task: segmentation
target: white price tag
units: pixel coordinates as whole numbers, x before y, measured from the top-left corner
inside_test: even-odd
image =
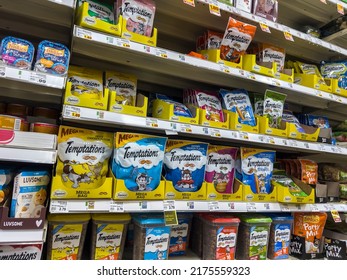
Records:
[[[92,40],[92,33],[90,31],[79,28],[77,30],[77,37],[85,39]]]
[[[246,75],[247,78],[252,80],[256,80],[256,78],[254,74],[250,72],[249,71]]]
[[[324,144],[319,144],[319,150],[322,151],[326,151],[326,148]]]
[[[31,82],[40,84],[45,85],[47,83],[47,79],[46,75],[33,72],[30,72],[29,79]]]
[[[261,142],[265,142],[265,136],[263,135],[258,135],[258,140]]]
[[[221,136],[221,131],[218,129],[210,129],[210,134],[213,138],[214,137],[220,138]]]
[[[262,31],[267,33],[271,33],[271,31],[269,27],[266,23],[262,23],[260,22],[259,24],[261,28]]]
[[[222,65],[221,64],[220,69],[221,71],[228,74],[230,73],[230,68],[228,66]]]
[[[158,128],[158,120],[156,119],[146,118],[146,126],[149,127],[154,128]]]
[[[270,136],[265,138],[266,143],[273,144],[275,144],[275,139],[272,137]]]
[[[289,146],[294,147],[298,147],[298,142],[295,140],[288,140],[288,142]]]
[[[124,212],[124,204],[123,202],[111,201],[110,204],[109,212],[114,213]]]
[[[118,39],[117,41],[117,45],[121,47],[130,48],[130,41],[125,39]]]
[[[176,210],[175,203],[175,201],[173,200],[165,200],[167,201],[163,201],[163,207],[164,211],[172,211]]]
[[[95,201],[86,201],[85,203],[86,209],[84,209],[88,211],[89,210],[94,210],[95,208]]]
[[[167,52],[165,50],[161,50],[157,49],[156,52],[156,56],[163,58],[167,58],[168,56]]]
[[[257,207],[255,203],[247,203],[246,206],[247,212],[255,212],[257,209]]]
[[[239,139],[240,137],[238,132],[234,131],[232,131],[232,134],[231,132],[233,139]]]
[[[291,211],[289,205],[284,203],[280,204],[281,211],[286,212],[290,212]]]
[[[310,206],[310,210],[313,212],[319,212],[320,211],[317,205],[315,204],[311,204]]]
[[[326,211],[336,210],[335,209],[335,207],[333,205],[329,204],[324,204],[323,206]]]
[[[289,31],[284,31],[283,34],[284,32],[284,36],[286,40],[294,42],[294,39],[292,35]]]
[[[186,133],[192,133],[192,129],[191,125],[187,124],[183,124],[179,125],[181,126],[181,132]]]
[[[271,208],[270,203],[264,203],[264,210],[270,210]]]
[[[67,117],[75,118],[79,118],[81,117],[80,113],[80,109],[79,107],[65,106],[64,112],[64,116]]]
[[[220,209],[218,201],[213,201],[208,203],[208,207],[209,211],[218,211]]]
[[[99,119],[104,119],[104,117],[105,111],[96,111],[96,118]]]
[[[6,67],[4,66],[0,66],[0,77],[5,77],[6,75]]]
[[[319,90],[315,90],[315,95],[319,97],[322,97],[323,95],[321,91]]]
[[[239,135],[240,139],[247,140],[249,140],[249,136],[247,132],[239,132]]]
[[[109,44],[113,45],[114,43],[114,38],[110,36],[106,36],[106,42]]]
[[[195,208],[194,201],[188,201],[187,204],[188,212],[190,210],[194,210]]]
[[[52,200],[50,206],[50,213],[67,213],[69,212],[68,209],[67,201]]]
[[[236,210],[235,207],[235,203],[233,202],[229,202],[228,204],[228,208],[231,210]]]
[[[195,0],[183,0],[183,3],[193,7],[195,7]]]
[[[287,146],[288,145],[288,141],[285,139],[282,140],[283,144],[283,145]]]
[[[147,201],[143,201],[139,202],[140,211],[141,210],[148,210],[148,205]]]

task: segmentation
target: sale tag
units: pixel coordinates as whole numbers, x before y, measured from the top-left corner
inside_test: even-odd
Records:
[[[209,9],[210,13],[217,16],[221,16],[221,14],[219,6],[218,6],[214,4],[209,4]]]
[[[284,36],[286,40],[294,42],[294,39],[292,35],[289,31],[284,31],[283,34],[284,32]]]
[[[335,223],[339,223],[342,222],[341,218],[337,210],[331,210],[331,213],[333,218],[335,222]]]
[[[189,5],[193,7],[195,7],[195,1],[193,0],[183,0],[183,3]]]
[[[270,29],[268,25],[264,23],[259,23],[260,26],[262,31],[267,33],[271,33]]]
[[[176,213],[175,201],[171,200],[169,201],[163,201],[164,215],[165,225],[169,226],[178,224],[177,211]]]
[[[338,2],[337,7],[338,14],[339,13],[343,15],[345,14],[344,11],[344,7],[340,4]]]

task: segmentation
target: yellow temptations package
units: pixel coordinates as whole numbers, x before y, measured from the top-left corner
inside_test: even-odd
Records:
[[[71,65],[68,71],[68,77],[67,81],[71,83],[71,94],[79,98],[97,99],[101,99],[103,96],[103,72],[99,70],[82,67]]]
[[[105,86],[111,91],[116,91],[116,100],[112,100],[112,102],[116,102],[117,104],[135,106],[136,104],[137,79],[134,75],[127,74],[116,72],[106,71],[106,77]]]
[[[56,176],[61,176],[64,186],[75,189],[79,188],[88,189],[94,189],[99,187],[104,183],[108,169],[108,162],[112,152],[113,146],[113,134],[111,133],[72,127],[64,126],[60,126],[58,138],[58,157],[56,171]]]

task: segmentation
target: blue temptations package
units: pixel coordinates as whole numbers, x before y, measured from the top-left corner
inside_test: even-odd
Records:
[[[70,54],[69,49],[65,45],[58,43],[48,41],[44,39],[38,46],[35,65],[34,66],[34,70],[40,72],[63,76],[67,74],[69,62]]]
[[[187,117],[192,118],[192,115],[189,109],[183,104],[173,100],[166,96],[161,94],[156,94],[156,98],[168,103],[174,105],[174,115],[179,116]]]
[[[320,66],[320,70],[323,77],[325,78],[329,78],[338,79],[338,87],[345,89],[347,89],[347,61],[340,61],[330,62],[322,61]]]
[[[272,192],[271,182],[273,170],[273,166],[275,159],[275,151],[263,150],[259,149],[247,148],[241,148],[241,156],[242,180],[243,184],[250,186],[252,191],[256,194],[263,193],[268,194]]]
[[[172,182],[175,189],[181,192],[195,192],[199,190],[203,184],[205,175],[206,159],[208,147],[207,143],[194,142],[182,140],[168,140],[164,160],[165,179]]]
[[[254,115],[251,102],[250,101],[249,96],[247,91],[243,89],[229,90],[221,89],[219,92],[222,99],[223,108],[227,110],[238,114],[238,119],[239,123],[254,126],[256,125],[256,121]]]
[[[0,50],[0,54],[1,58],[0,65],[1,63],[21,69],[26,70],[30,70],[33,61],[34,55],[35,50],[33,44],[23,39],[22,39],[9,36],[2,39]]]
[[[116,178],[124,180],[125,186],[131,191],[151,191],[156,189],[160,183],[165,147],[167,138],[135,133],[122,133],[118,132],[115,136],[115,146],[114,157],[112,163],[112,171]]]
[[[299,121],[294,115],[292,112],[288,110],[284,110],[282,116],[282,120],[286,122],[295,124],[297,131],[301,133],[305,133],[305,131],[302,127]]]

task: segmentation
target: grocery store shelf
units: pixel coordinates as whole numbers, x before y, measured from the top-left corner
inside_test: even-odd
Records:
[[[9,148],[5,146],[0,146],[0,161],[21,162],[30,163],[53,164],[56,162],[57,151],[42,150],[17,148]]]
[[[347,203],[315,204],[293,204],[271,203],[238,202],[220,201],[179,201],[177,200],[172,203],[174,203],[176,211],[203,212],[255,212],[327,212],[333,210],[344,212],[347,212]],[[136,212],[163,212],[164,210],[163,201],[125,201],[103,200],[90,200],[51,200],[50,205],[50,213],[92,213],[101,212],[105,213],[110,212],[127,212],[131,213]]]
[[[234,68],[160,48],[145,46],[141,44],[117,37],[112,36],[75,26],[74,33],[73,45],[72,49],[74,53],[99,60],[101,65],[103,61],[108,61],[108,63],[118,63],[127,67],[130,66],[138,70],[138,79],[144,78],[148,82],[167,85],[168,81],[167,76],[171,76],[170,83],[174,88],[176,83],[182,86],[190,87],[191,81],[210,84],[220,87],[244,88],[251,91],[264,92],[267,88],[272,87],[282,92],[287,94],[287,101],[298,104],[313,107],[325,109],[331,105],[338,104],[347,104],[347,98],[342,97],[326,92],[290,83],[277,79],[256,74],[243,70]],[[146,72],[145,77],[140,73]],[[99,63],[95,60],[95,64]]]
[[[347,148],[339,147],[331,145],[313,142],[301,141],[266,135],[245,132],[193,125],[168,121],[152,118],[147,118],[121,114],[105,111],[91,109],[81,107],[64,105],[62,114],[63,120],[78,123],[101,126],[118,127],[130,128],[145,131],[156,131],[170,135],[176,135],[180,134],[186,137],[204,138],[214,142],[215,140],[233,142],[243,144],[260,146],[278,150],[292,150],[297,152],[329,154],[337,159],[347,155]]]
[[[69,43],[70,38],[70,30],[73,20],[75,0],[18,0],[12,1],[4,0],[0,0],[0,11],[1,15],[0,22],[0,27],[7,35],[24,34],[26,38],[33,37],[36,41],[36,38],[52,40],[58,41],[64,43]]]
[[[197,0],[194,8],[183,3],[183,1],[177,0],[173,1],[158,1],[157,6],[156,22],[158,30],[163,34],[174,39],[170,40],[170,44],[173,45],[180,40],[194,42],[196,38],[190,34],[202,34],[204,28],[224,32],[229,15],[242,21],[256,25],[258,29],[254,41],[265,42],[285,48],[287,54],[297,58],[316,62],[320,62],[322,58],[329,59],[338,56],[343,57],[347,57],[347,49],[333,44],[332,42],[327,42],[302,32],[303,26],[298,26],[298,20],[295,25],[290,21],[286,24],[281,24],[286,17],[286,11],[291,12],[293,4],[292,1],[285,1],[289,3],[280,3],[279,11],[283,13],[278,17],[278,22],[274,22],[241,10],[237,8],[212,0]],[[220,17],[210,14],[208,4],[212,4],[219,6],[221,13]],[[267,25],[270,29],[271,33],[264,33],[259,26],[260,23]],[[284,35],[285,31],[293,36],[294,42],[287,40]],[[316,0],[320,6],[321,12],[327,6]],[[176,24],[169,26],[167,22],[175,22]],[[338,15],[336,7],[335,14]],[[327,19],[326,22],[330,21],[332,19]]]
[[[61,102],[62,90],[65,86],[66,77],[62,77],[29,70],[21,70],[16,68],[0,65],[0,88],[1,90],[0,95],[12,98],[19,98],[42,102],[46,102],[58,104]]]
[[[10,242],[14,243],[35,242],[44,242],[46,233],[46,229],[44,228],[45,229],[31,230],[1,230],[0,228],[0,243],[10,243]]]

